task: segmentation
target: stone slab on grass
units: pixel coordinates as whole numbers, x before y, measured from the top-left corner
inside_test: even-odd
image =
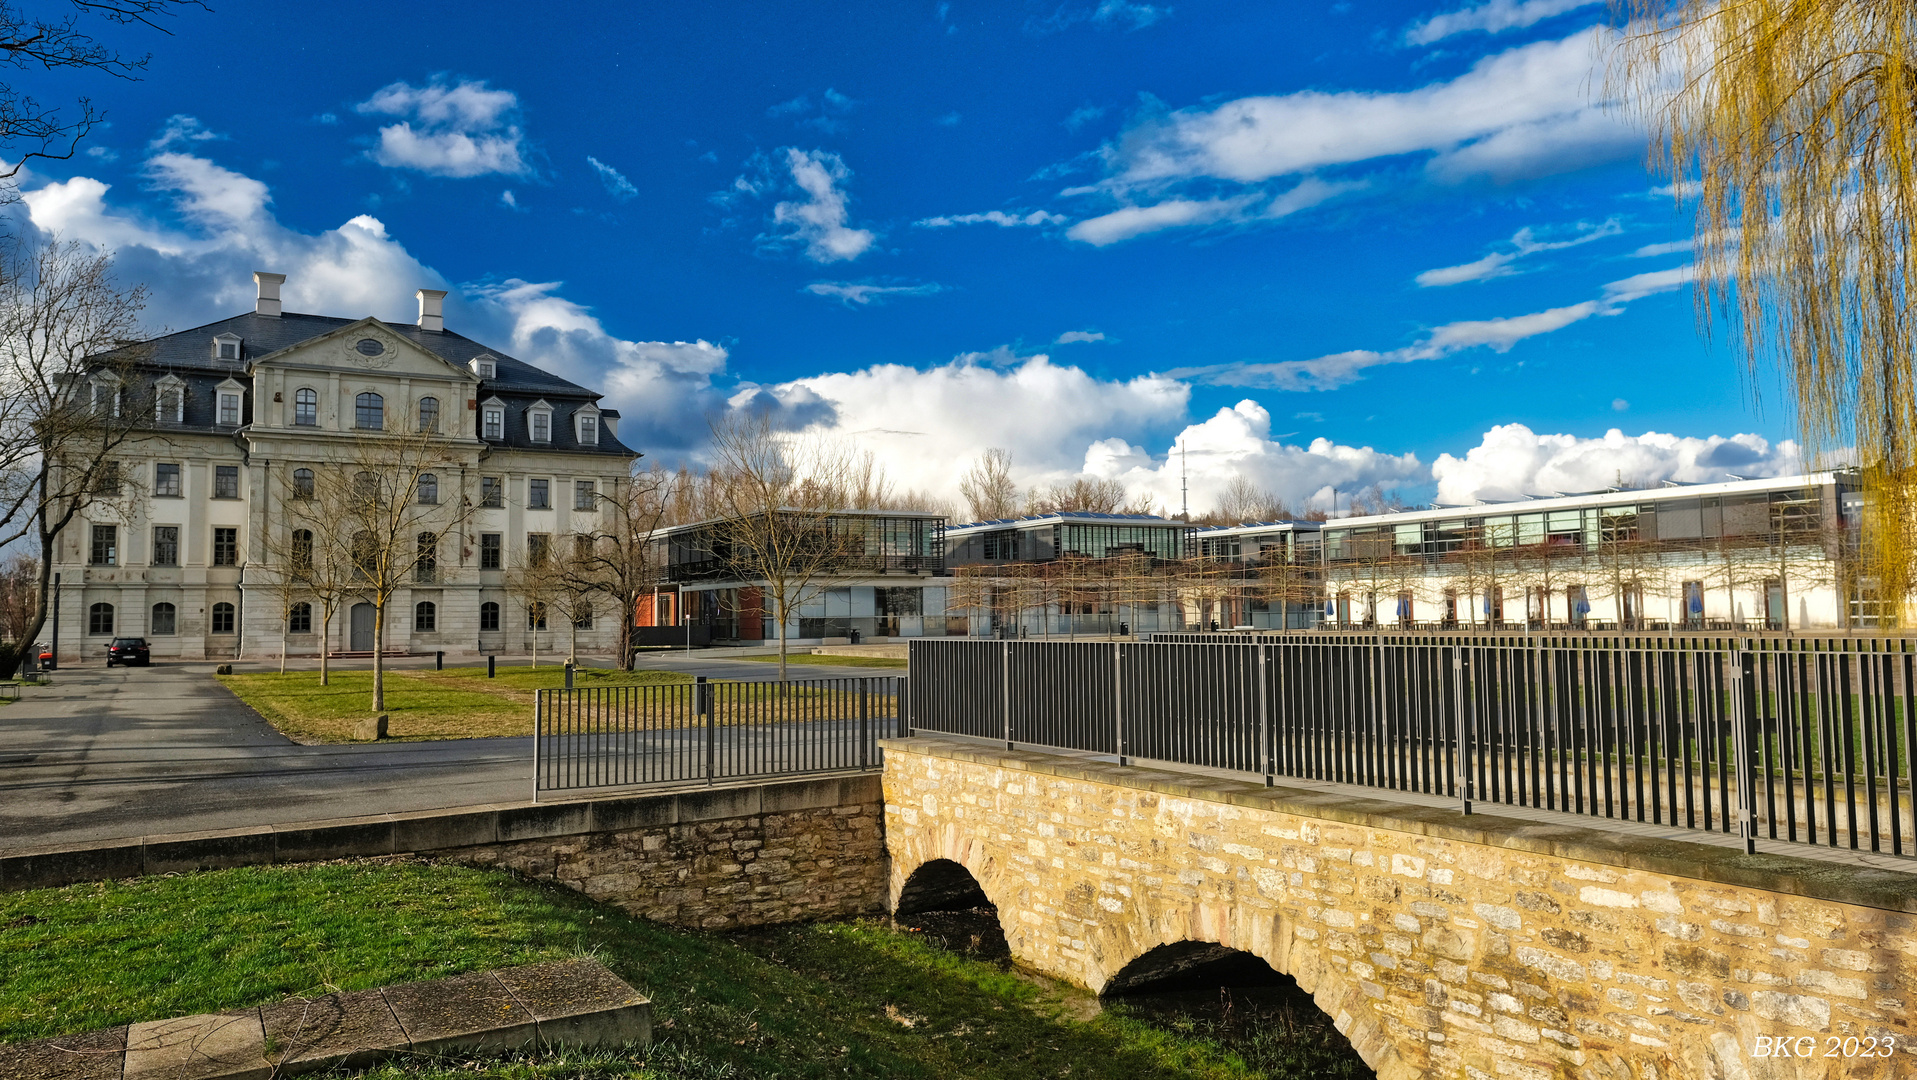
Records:
[[[384,987],[383,994],[417,1053],[478,1052],[517,1049],[538,1040],[538,1025],[532,1013],[489,971],[450,978]]]
[[[375,990],[327,995],[312,999],[295,999],[261,1007],[260,1012],[270,1060],[277,1064],[281,1077],[335,1067],[366,1068],[411,1043],[380,990]]]
[[[270,1080],[273,1069],[267,1060],[258,1008],[227,1013],[197,1015],[129,1025],[123,1079],[133,1080]]]
[[[15,1044],[0,1045],[0,1080],[121,1080],[127,1028],[122,1026],[82,1034]]]
[[[536,1042],[576,1047],[608,1047],[651,1042],[651,1003],[597,961],[584,959],[539,964],[310,999],[295,999],[235,1012],[181,1017],[26,1043],[0,1044],[0,1080],[269,1080],[336,1067],[363,1068],[399,1053],[489,1052],[516,1049]]]
[[[531,965],[494,972],[502,984],[531,1011],[538,1024],[540,1041],[549,1045],[593,1046],[651,1042],[651,1002],[595,961],[576,960]]]

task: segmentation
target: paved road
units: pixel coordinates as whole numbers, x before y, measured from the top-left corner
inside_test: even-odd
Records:
[[[34,846],[526,800],[531,792],[531,739],[517,738],[304,746],[283,737],[217,684],[205,662],[126,669],[79,668],[58,672],[52,689],[25,689],[22,701],[0,708],[0,852]],[[776,677],[776,667],[751,661],[650,659],[647,664],[718,678],[755,680]],[[797,678],[896,673],[882,669],[819,668],[793,672]]]

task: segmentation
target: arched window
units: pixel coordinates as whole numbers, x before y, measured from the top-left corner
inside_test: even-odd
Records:
[[[438,538],[434,532],[420,532],[416,538],[417,548],[414,569],[414,582],[426,583],[434,581],[436,576],[437,550]]]
[[[546,605],[542,602],[535,601],[528,604],[527,611],[527,623],[529,631],[543,631],[547,629],[547,616]]]
[[[415,604],[414,613],[414,631],[419,632],[431,632],[436,631],[436,604],[427,600]]]
[[[378,545],[371,531],[362,530],[355,533],[351,542],[351,557],[355,576],[362,578],[372,577],[378,568]]]
[[[378,393],[366,392],[356,396],[356,427],[365,430],[384,430],[383,398]]]
[[[589,630],[593,628],[594,612],[589,604],[582,604],[581,608],[576,612],[573,624],[576,629]]]
[[[235,634],[235,605],[228,602],[219,602],[212,605],[212,618],[211,633],[216,634]]]
[[[156,636],[170,636],[177,634],[177,617],[175,604],[167,602],[162,602],[152,605],[149,632]]]
[[[294,393],[294,424],[301,426],[317,426],[317,392],[310,388],[301,388]]]
[[[418,419],[419,431],[423,433],[435,433],[439,431],[440,413],[440,405],[437,398],[428,396],[420,399],[418,407]]]
[[[310,634],[312,630],[312,613],[311,604],[306,602],[300,602],[292,605],[288,611],[288,622],[287,633],[292,634]]]
[[[292,533],[289,553],[292,569],[297,573],[309,572],[313,569],[314,535],[311,530],[297,529]]]
[[[500,605],[496,602],[489,601],[480,604],[480,631],[485,632],[497,632],[500,628]]]
[[[111,635],[114,631],[114,605],[102,602],[93,604],[89,609],[89,634],[98,635]]]
[[[418,486],[418,503],[422,505],[432,505],[439,503],[438,484],[436,474],[424,473],[420,475]]]
[[[312,469],[298,468],[292,472],[292,497],[296,499],[310,499],[314,497],[315,491],[315,475]]]
[[[381,494],[379,477],[371,471],[362,471],[355,474],[353,492],[355,501],[366,503],[379,503]]]

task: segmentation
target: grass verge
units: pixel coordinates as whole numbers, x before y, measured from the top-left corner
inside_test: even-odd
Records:
[[[590,952],[654,999],[656,1044],[643,1052],[528,1055],[488,1060],[402,1060],[365,1074],[377,1080],[492,1077],[501,1080],[714,1080],[721,1077],[773,1080],[1010,1080],[1068,1076],[1075,1080],[1250,1080],[1257,1077],[1334,1078],[1336,1070],[1268,1071],[1199,1032],[1184,1033],[1096,1009],[1090,996],[960,956],[878,920],[807,925],[726,937],[680,932],[640,921],[556,886],[523,882],[499,873],[397,860],[293,867],[259,867],[0,895],[0,1039],[13,1040],[242,1006],[334,988],[351,989]]]
[[[385,687],[390,736],[397,738],[433,739],[530,735],[536,689],[564,686],[564,670],[559,664],[497,668],[497,678],[487,679],[484,667],[385,672]],[[279,673],[238,673],[216,677],[245,703],[280,730],[302,740],[325,742],[350,741],[353,725],[371,714],[372,673],[366,670],[332,671],[327,686],[321,686],[318,671]],[[623,685],[690,682],[690,676],[672,672],[582,668],[575,672],[575,686]]]

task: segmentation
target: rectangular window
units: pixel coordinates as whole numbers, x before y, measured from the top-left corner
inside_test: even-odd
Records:
[[[486,408],[483,413],[483,438],[493,441],[499,441],[503,439],[503,410],[499,408]]]
[[[535,567],[546,565],[550,550],[550,538],[548,534],[528,534],[527,545],[528,565]]]
[[[546,479],[529,479],[528,484],[528,493],[527,508],[532,509],[547,509],[551,507],[549,489],[550,481]]]
[[[296,635],[312,634],[312,609],[309,603],[301,602],[293,605],[289,611],[288,618],[288,633]]]
[[[575,481],[575,500],[574,509],[579,510],[592,510],[596,508],[595,484],[591,481]]]
[[[481,477],[482,506],[495,508],[503,506],[503,484],[500,477]]]
[[[483,533],[480,537],[480,569],[485,570],[498,570],[503,568],[503,533]]]
[[[93,485],[93,494],[117,497],[121,492],[121,478],[119,462],[107,461],[98,463]]]
[[[170,497],[178,497],[182,495],[181,474],[181,466],[176,463],[158,463],[155,467],[155,477],[154,492],[155,496]]]
[[[594,536],[579,533],[573,537],[574,543],[573,559],[577,562],[586,562],[594,556]]]
[[[213,533],[213,566],[237,566],[237,528],[214,528]]]
[[[91,527],[91,548],[89,561],[91,565],[104,566],[117,565],[117,527],[112,525],[96,525]]]
[[[216,466],[213,497],[217,499],[237,499],[239,495],[239,466]]]
[[[551,415],[543,411],[536,411],[528,414],[531,441],[538,443],[550,442],[550,433]]]
[[[573,624],[575,629],[590,630],[593,626],[593,612],[589,606],[577,612]]]
[[[584,445],[596,445],[598,441],[598,422],[597,417],[588,415],[580,417],[578,426],[579,436],[579,442]]]
[[[500,605],[496,602],[489,601],[481,604],[480,609],[480,631],[485,632],[497,632],[500,628]]]
[[[179,526],[155,526],[153,532],[153,545],[152,566],[179,566]]]
[[[241,396],[237,393],[221,392],[218,397],[218,424],[225,426],[238,426],[241,421]]]

